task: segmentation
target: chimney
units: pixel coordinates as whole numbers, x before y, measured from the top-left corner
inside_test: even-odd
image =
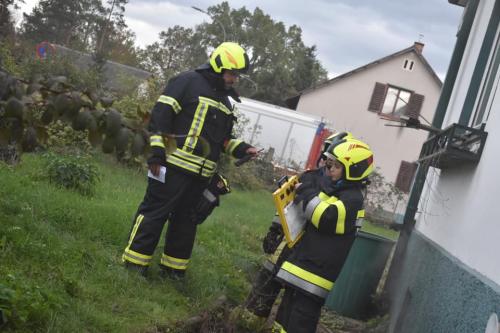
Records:
[[[415,50],[418,54],[422,54],[423,49],[425,44],[420,42],[414,42],[414,46]]]

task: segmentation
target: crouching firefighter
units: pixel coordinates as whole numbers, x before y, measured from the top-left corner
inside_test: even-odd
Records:
[[[273,332],[302,333],[315,332],[320,317],[321,309],[339,274],[355,239],[357,213],[363,210],[364,192],[367,178],[373,170],[373,153],[366,143],[353,139],[346,139],[331,145],[324,154],[334,162],[329,169],[331,184],[320,189],[313,184],[304,182],[298,186],[295,202],[302,205],[307,222],[304,234],[281,265],[276,275],[277,279],[285,284],[285,292],[273,326]]]
[[[292,250],[284,239],[284,234],[279,217],[276,213],[274,217],[267,233],[263,240],[263,251],[268,255],[258,273],[245,303],[247,309],[256,316],[266,318],[270,315],[273,306],[283,286],[282,282],[275,279],[276,275],[280,266]],[[325,139],[320,156],[317,162],[317,168],[313,170],[308,170],[299,176],[299,182],[304,183],[313,184],[320,189],[323,177],[329,181],[330,175],[329,168],[333,165],[333,160],[325,155],[325,153],[331,144],[335,144],[341,140],[352,138],[352,134],[348,132],[340,132],[332,135]],[[282,186],[283,180],[278,181],[278,187]]]
[[[236,119],[230,97],[239,102],[239,97],[233,87],[238,81],[240,73],[248,71],[249,59],[243,48],[236,43],[226,42],[218,46],[211,54],[209,62],[194,70],[182,73],[170,80],[151,112],[151,119],[149,124],[151,151],[151,157],[147,160],[150,172],[159,179],[149,177],[145,196],[138,208],[122,258],[126,267],[145,273],[151,262],[165,223],[169,220],[165,238],[165,244],[159,267],[167,272],[169,276],[183,277],[189,264],[196,233],[197,225],[191,217],[192,208],[208,185],[211,177],[215,174],[221,153],[226,153],[236,158],[257,154],[257,148],[232,137],[232,128]],[[166,155],[166,147],[173,147],[173,151]],[[160,169],[164,171],[163,177],[159,177]]]

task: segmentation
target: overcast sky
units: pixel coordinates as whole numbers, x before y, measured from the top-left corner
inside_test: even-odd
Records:
[[[411,46],[416,41],[421,40],[425,45],[423,54],[440,77],[444,78],[455,42],[457,28],[464,8],[449,4],[447,0],[307,0],[255,0],[251,1],[237,0],[228,0],[232,8],[246,7],[250,12],[257,6],[277,21],[282,21],[288,26],[295,24],[302,28],[304,41],[308,46],[317,45],[317,56],[331,77],[344,73],[377,59]],[[126,21],[129,27],[136,35],[136,45],[144,46],[157,40],[159,32],[175,25],[190,27],[211,19],[207,15],[193,10],[192,5],[203,9],[221,2],[212,0],[131,0],[126,7]],[[29,12],[37,0],[26,0],[21,10]]]

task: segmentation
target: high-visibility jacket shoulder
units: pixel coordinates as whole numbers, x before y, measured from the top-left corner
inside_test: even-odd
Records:
[[[215,89],[209,80],[199,71],[187,71],[171,79],[152,110],[149,129],[153,134],[151,138],[151,145],[165,148],[165,143],[160,134],[175,134],[177,150],[167,156],[167,165],[191,173],[200,175],[204,177],[210,177],[215,171],[220,153],[225,152],[230,154],[237,158],[243,157],[249,145],[240,140],[233,139],[231,135],[233,124],[236,119],[233,113],[233,108],[229,100],[228,91]]]
[[[290,256],[282,265],[278,274],[278,278],[291,285],[322,298],[327,296],[339,274],[355,239],[356,227],[356,220],[359,213],[363,208],[363,195],[359,186],[351,186],[340,189],[329,195],[321,193],[306,205],[305,215],[308,221],[304,235],[295,246]]]

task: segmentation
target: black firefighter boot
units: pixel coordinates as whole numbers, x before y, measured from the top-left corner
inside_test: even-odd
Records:
[[[148,268],[148,266],[146,266],[135,264],[127,261],[126,260],[124,265],[127,270],[137,272],[142,276],[145,277],[147,276]]]
[[[166,279],[168,279],[176,281],[183,280],[185,275],[185,270],[180,270],[167,267],[163,265],[159,265],[160,267],[160,271],[159,273],[161,278]]]

